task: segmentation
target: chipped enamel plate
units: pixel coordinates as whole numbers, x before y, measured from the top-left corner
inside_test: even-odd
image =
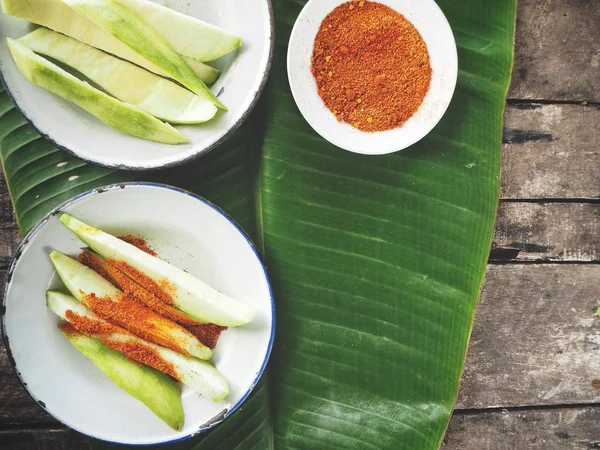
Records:
[[[240,406],[254,388],[265,368],[272,346],[274,334],[274,306],[267,273],[250,240],[228,216],[207,201],[188,192],[168,186],[148,183],[132,183],[108,187],[84,193],[63,204],[39,222],[25,238],[17,251],[8,273],[2,314],[2,328],[10,360],[23,385],[43,409],[66,425],[84,434],[109,442],[136,445],[173,443],[209,429],[225,419]],[[137,234],[144,236],[161,257],[196,276],[229,295],[253,306],[257,312],[256,317],[250,324],[223,332],[211,361],[227,380],[230,386],[230,396],[218,403],[202,398],[189,388],[181,386],[185,421],[182,431],[173,431],[140,402],[127,394],[108,379],[67,341],[57,327],[59,320],[45,305],[45,290],[62,286],[47,256],[55,249],[75,257],[84,244],[60,223],[57,214],[61,210],[116,235]]]
[[[266,81],[270,67],[274,38],[273,15],[270,0],[205,0],[201,1],[179,0],[150,0],[185,14],[216,25],[241,37],[244,45],[236,54],[223,56],[213,64],[223,73],[211,90],[228,108],[228,112],[219,112],[214,119],[204,124],[177,126],[179,130],[191,140],[190,144],[170,145],[152,142],[126,135],[114,130],[75,105],[31,83],[19,72],[10,55],[5,37],[20,38],[32,30],[28,22],[8,16],[0,11],[0,70],[4,83],[17,106],[39,132],[56,146],[85,161],[107,167],[125,170],[143,170],[164,168],[178,165],[205,154],[222,142],[241,125],[255,105]]]

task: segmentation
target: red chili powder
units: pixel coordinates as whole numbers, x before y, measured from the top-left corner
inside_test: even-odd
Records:
[[[145,238],[139,236],[135,236],[131,234],[126,235],[117,237],[123,241],[128,243],[145,252],[153,256],[157,256],[156,252],[150,247],[149,247]]]
[[[79,257],[83,264],[95,271],[133,298],[143,303],[162,316],[180,324],[204,344],[211,349],[215,348],[221,333],[228,328],[210,324],[200,324],[181,311],[163,301],[108,261],[91,252],[84,250]],[[114,320],[107,315],[114,314],[112,304],[105,304],[104,311],[94,311],[99,315],[108,320]],[[144,275],[129,266],[129,270],[133,270],[139,274],[139,280],[146,282],[150,281],[155,288],[163,290],[151,280],[146,280]],[[101,314],[106,314],[106,317]]]
[[[316,80],[319,94],[325,104],[336,116],[338,120],[346,122],[362,131],[370,132],[387,130],[401,126],[415,113],[422,103],[431,83],[431,70],[429,54],[426,45],[418,31],[405,17],[388,6],[375,2],[361,0],[344,3],[338,6],[323,20],[315,40],[312,61],[312,72]]]
[[[159,284],[154,281],[153,279],[126,263],[126,262],[109,258],[108,261],[135,281],[141,285],[148,291],[169,305],[173,305],[173,300],[171,295],[165,288],[173,289],[172,285],[168,284],[168,282]]]
[[[175,378],[178,378],[176,372],[171,364],[166,361],[153,349],[142,344],[131,342],[121,342],[113,338],[118,335],[122,335],[125,331],[116,325],[92,319],[80,315],[70,310],[66,310],[66,316],[73,328],[80,332],[98,339],[111,348],[122,354],[128,358],[143,364],[150,366]],[[68,326],[61,327],[68,332],[71,330]]]
[[[183,326],[194,335],[198,340],[211,349],[214,349],[216,346],[221,333],[228,328],[227,327],[206,323],[208,324],[190,325]]]

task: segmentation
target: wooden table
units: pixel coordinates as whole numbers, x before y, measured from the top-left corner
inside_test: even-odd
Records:
[[[501,200],[492,252],[475,324],[457,408],[444,443],[444,450],[531,450],[600,449],[600,318],[593,315],[600,302],[600,120],[600,0],[521,0],[518,9],[516,54],[512,86],[506,108]],[[0,449],[87,449],[85,438],[67,430],[41,410],[18,383],[0,344]],[[1,278],[19,241],[5,184],[0,185],[0,256]]]

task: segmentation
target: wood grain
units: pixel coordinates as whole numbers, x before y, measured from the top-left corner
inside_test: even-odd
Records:
[[[505,113],[505,122],[501,197],[513,199],[540,199],[551,198],[574,199],[600,199],[600,152],[600,105],[566,105],[520,104],[507,106]],[[596,86],[600,86],[600,82],[596,82]]]
[[[494,262],[517,261],[545,261],[596,262],[600,261],[600,203],[510,203],[501,203],[498,213],[490,260]]]
[[[593,0],[519,0],[518,7],[515,53],[515,67],[509,97],[525,99],[568,100],[581,100],[600,101],[600,87],[597,76],[600,64],[600,2]]]
[[[14,248],[17,246],[21,239],[14,217],[12,205],[6,183],[2,172],[0,169],[0,267],[7,267],[11,260]]]
[[[594,314],[600,302],[600,265],[512,265],[489,265],[485,282],[476,316],[457,407],[463,409],[517,406],[574,404],[600,402],[600,318]],[[597,429],[600,439],[600,424]]]
[[[456,413],[451,420],[447,435],[442,450],[588,450],[600,448],[600,407],[582,407],[580,408],[558,408],[543,410],[496,411],[473,414]]]
[[[88,450],[89,446],[85,437],[75,432],[61,428],[55,429],[32,429],[10,430],[0,430],[0,449],[13,450]]]

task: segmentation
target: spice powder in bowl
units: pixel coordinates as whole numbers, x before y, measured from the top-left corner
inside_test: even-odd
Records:
[[[361,0],[341,4],[325,17],[316,36],[312,58],[312,73],[316,81],[319,95],[329,110],[341,121],[347,122],[359,130],[367,132],[384,131],[402,126],[420,107],[430,87],[432,70],[426,44],[417,30],[403,15],[380,3]]]

